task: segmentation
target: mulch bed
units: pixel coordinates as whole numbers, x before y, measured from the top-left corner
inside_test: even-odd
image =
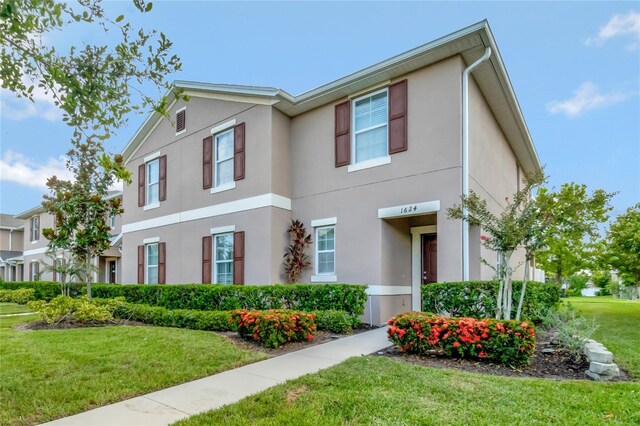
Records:
[[[48,324],[43,321],[35,321],[18,324],[13,327],[15,330],[22,331],[45,330],[60,330],[80,328],[89,328],[113,326],[150,326],[148,325],[137,321],[119,320],[112,322],[80,323],[82,322],[65,320],[58,323]]]
[[[584,372],[589,369],[589,364],[585,358],[577,362],[557,345],[552,343],[552,336],[546,332],[538,332],[537,337],[537,342],[531,364],[517,369],[506,366],[485,361],[471,360],[455,358],[449,358],[442,354],[435,353],[422,356],[401,352],[396,347],[391,347],[377,353],[378,356],[385,356],[400,359],[406,362],[441,369],[455,369],[470,372],[515,377],[533,377],[557,380],[590,380]],[[621,375],[611,381],[616,382],[632,380],[629,376],[621,370]]]

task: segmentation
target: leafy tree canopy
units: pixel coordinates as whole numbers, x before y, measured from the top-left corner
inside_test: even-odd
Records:
[[[640,202],[634,206],[627,209],[626,213],[617,217],[615,221],[611,224],[607,233],[606,249],[606,253],[605,257],[608,264],[619,273],[620,277],[636,286],[640,286]]]

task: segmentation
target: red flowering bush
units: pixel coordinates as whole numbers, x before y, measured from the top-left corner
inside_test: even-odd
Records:
[[[231,312],[231,317],[230,321],[235,324],[240,335],[245,338],[249,338],[260,343],[265,347],[274,348],[278,347],[287,342],[296,341],[312,340],[316,333],[315,314],[288,310],[237,310]]]
[[[388,337],[400,350],[412,353],[424,354],[436,349],[441,349],[444,354],[450,357],[457,357],[488,360],[508,365],[519,366],[530,363],[535,345],[535,326],[529,321],[510,321],[490,319],[456,318],[445,318],[430,313],[410,312],[391,318],[388,322]]]

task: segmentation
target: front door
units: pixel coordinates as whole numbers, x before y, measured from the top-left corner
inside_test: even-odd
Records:
[[[437,282],[437,234],[424,234],[421,236],[422,242],[421,246],[422,248],[422,261],[421,280],[422,284],[432,283]]]
[[[112,260],[110,261],[109,262],[109,283],[114,284],[116,283],[116,261]]]

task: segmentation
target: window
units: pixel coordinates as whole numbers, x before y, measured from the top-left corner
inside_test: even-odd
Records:
[[[158,284],[158,243],[145,244],[146,258],[146,274],[145,284]]]
[[[316,274],[321,275],[335,275],[335,226],[316,227]]]
[[[31,241],[35,242],[39,240],[39,216],[35,216],[31,218],[30,223]]]
[[[159,159],[155,159],[146,163],[146,206],[157,204],[159,203]]]
[[[352,152],[353,164],[365,161],[388,156],[388,96],[387,89],[356,99],[353,103],[353,125],[354,131]]]
[[[31,278],[30,276],[31,281],[38,281],[39,277],[39,262],[37,261],[32,261],[30,265],[31,265]]]
[[[114,214],[109,216],[109,227],[113,230],[115,228],[116,224],[116,215]]]
[[[222,234],[214,235],[214,283],[221,284],[233,284],[233,233]]]
[[[218,187],[225,185],[231,185],[234,181],[234,128],[215,135],[215,168],[214,172],[215,176],[215,186]]]

